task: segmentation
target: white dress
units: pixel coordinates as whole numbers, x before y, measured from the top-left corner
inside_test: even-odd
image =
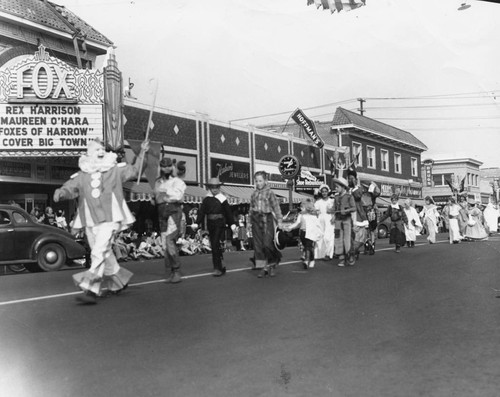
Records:
[[[327,212],[332,209],[334,205],[334,199],[330,198],[326,199],[319,198],[315,203],[315,208],[318,212],[318,217],[322,234],[322,238],[317,242],[315,250],[315,258],[320,259],[327,257],[333,258],[334,250],[334,225],[331,224],[332,215]]]
[[[460,214],[460,206],[456,204],[452,204],[449,208],[449,238],[450,244],[456,241],[459,241],[463,239],[460,233],[458,218]]]
[[[418,232],[418,235],[422,227],[419,215],[414,207],[409,207],[408,209],[404,209],[408,219],[408,225],[405,224],[405,233],[406,241],[416,241],[416,236]]]
[[[483,212],[483,214],[485,221],[488,226],[490,233],[496,233],[498,230],[498,219],[500,215],[500,212],[497,207],[496,209],[493,204],[489,203]]]

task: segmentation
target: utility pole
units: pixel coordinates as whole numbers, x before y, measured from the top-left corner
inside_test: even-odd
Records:
[[[363,107],[363,103],[367,101],[362,98],[360,98],[356,99],[360,102],[360,108],[358,108],[358,110],[363,117],[365,111]]]

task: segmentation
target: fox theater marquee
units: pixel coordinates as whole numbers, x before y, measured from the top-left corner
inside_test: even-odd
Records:
[[[0,149],[2,156],[38,156],[42,155],[57,156],[76,156],[86,149],[88,139],[103,138],[103,73],[86,69],[75,69],[52,57],[40,46],[39,51],[9,68],[0,70]]]
[[[79,69],[65,63],[49,54],[43,45],[33,54],[16,57],[0,67],[0,185],[2,189],[0,201],[14,200],[28,210],[39,203],[41,207],[49,206],[51,194],[56,186],[68,179],[77,169],[78,156],[85,152],[89,140],[104,138],[105,110],[105,73],[99,70]]]

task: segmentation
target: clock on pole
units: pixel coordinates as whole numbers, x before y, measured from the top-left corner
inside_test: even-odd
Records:
[[[298,158],[292,155],[288,154],[282,157],[279,162],[278,167],[281,174],[283,178],[288,179],[293,179],[297,176],[300,171],[300,164]]]

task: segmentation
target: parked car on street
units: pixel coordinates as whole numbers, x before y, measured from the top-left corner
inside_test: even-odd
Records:
[[[24,265],[26,269],[32,272],[43,271],[55,271],[66,265],[84,265],[87,251],[83,244],[78,242],[75,237],[63,229],[35,222],[29,214],[20,207],[0,204],[0,265]]]

